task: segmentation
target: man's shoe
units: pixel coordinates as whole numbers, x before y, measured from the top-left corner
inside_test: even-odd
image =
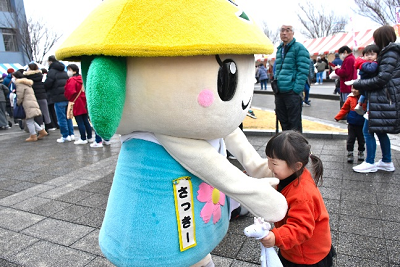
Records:
[[[364,151],[359,151],[358,154],[358,161],[362,161],[360,162],[364,161],[365,157],[364,156]]]
[[[364,161],[360,164],[356,166],[353,167],[353,171],[360,173],[373,173],[378,171],[378,168],[374,165],[376,164],[371,164]]]
[[[393,162],[391,162],[387,163],[382,161],[382,159],[380,160],[376,163],[375,162],[375,167],[379,170],[388,171],[386,172],[391,172],[395,171],[395,168]]]
[[[70,140],[68,141],[75,141],[75,136],[73,135],[71,135],[69,136]]]
[[[349,163],[353,163],[354,159],[353,152],[348,152],[347,157],[347,162]]]
[[[76,145],[86,144],[89,142],[86,140],[79,139],[73,143]]]
[[[65,138],[61,136],[60,138],[56,140],[58,143],[63,143],[69,140],[66,139],[69,137]]]
[[[311,105],[309,103],[303,102],[303,106],[306,107],[310,107]]]
[[[111,141],[104,140],[102,143],[105,145],[111,145]]]
[[[93,137],[89,139],[87,139],[89,143],[91,143],[95,142],[95,138]]]

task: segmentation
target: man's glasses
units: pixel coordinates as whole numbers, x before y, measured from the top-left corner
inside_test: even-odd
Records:
[[[288,33],[292,31],[292,29],[290,28],[281,28],[280,32],[283,33],[283,32],[287,32]]]

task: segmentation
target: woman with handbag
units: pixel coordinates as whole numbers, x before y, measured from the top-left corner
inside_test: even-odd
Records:
[[[67,115],[68,117],[69,109],[72,105],[73,115],[77,123],[80,134],[80,139],[74,142],[75,145],[86,144],[89,142],[93,142],[95,138],[92,138],[92,130],[91,126],[89,122],[88,113],[86,106],[86,98],[83,86],[82,76],[79,73],[79,67],[75,64],[71,64],[67,66],[67,73],[70,78],[66,82],[64,94],[70,103],[69,103],[67,111]]]
[[[18,107],[22,105],[26,115],[26,124],[30,134],[30,137],[24,140],[28,142],[36,141],[48,135],[44,128],[38,125],[34,120],[35,117],[42,115],[39,105],[36,98],[32,87],[33,81],[23,77],[25,76],[19,71],[12,73],[13,81],[16,86],[17,103]],[[37,136],[37,132],[40,134]]]

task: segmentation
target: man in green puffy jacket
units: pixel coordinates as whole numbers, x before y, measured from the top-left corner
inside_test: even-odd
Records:
[[[281,126],[282,130],[294,130],[302,132],[302,122],[301,118],[302,106],[302,94],[308,77],[310,61],[309,53],[307,49],[292,36],[294,36],[293,27],[289,25],[282,25],[280,35],[282,42],[278,47],[276,55],[275,70],[274,77],[277,81],[279,92],[275,94],[275,104],[276,114]]]

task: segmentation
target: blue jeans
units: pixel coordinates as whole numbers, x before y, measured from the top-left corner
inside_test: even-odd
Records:
[[[88,114],[86,113],[87,114],[83,114],[75,116],[75,118],[76,122],[77,122],[81,140],[91,139],[92,137],[92,129],[88,119]]]
[[[266,91],[267,89],[267,85],[268,79],[263,79],[265,80],[260,80],[261,90],[263,90],[263,87]]]
[[[318,72],[316,75],[316,83],[318,83],[318,81],[321,81],[319,83],[321,83],[322,85],[323,81],[323,72]]]
[[[103,139],[102,140],[102,136],[101,138],[95,131],[95,142],[97,143],[101,143]],[[109,139],[104,139],[105,141],[109,141]]]
[[[374,135],[374,133],[370,133],[368,130],[368,120],[365,120],[363,128],[363,134],[365,139],[367,156],[365,160],[367,163],[374,164],[375,160],[376,150],[376,141]],[[391,161],[391,147],[390,140],[387,134],[385,133],[376,133],[380,143],[382,155],[382,161],[386,163],[390,163]]]
[[[306,83],[304,89],[304,102],[307,104],[309,104],[309,99],[310,85],[309,87],[308,83]]]
[[[72,121],[71,119],[67,119],[66,114],[66,110],[68,105],[68,101],[63,101],[65,102],[60,102],[54,103],[54,106],[57,118],[61,133],[64,138],[68,137],[70,135],[74,135],[74,131]]]

